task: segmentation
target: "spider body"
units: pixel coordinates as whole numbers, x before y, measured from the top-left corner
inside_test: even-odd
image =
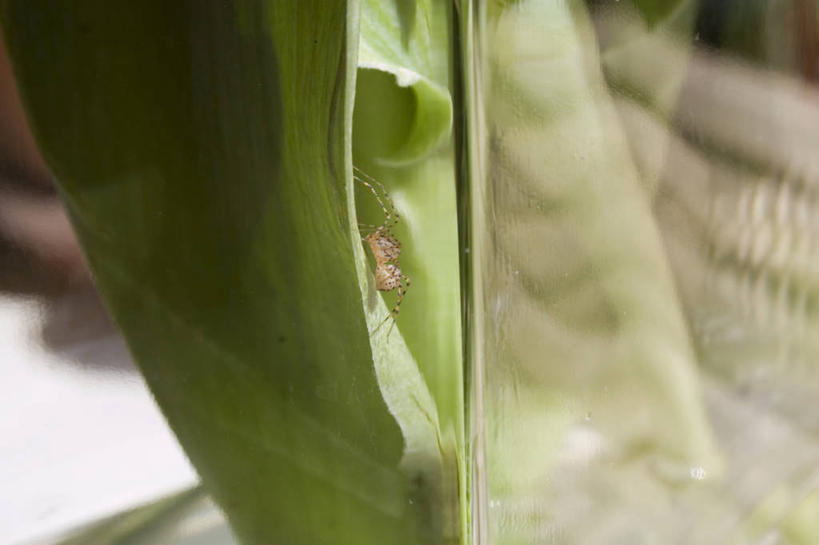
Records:
[[[400,245],[392,236],[385,236],[376,231],[365,238],[376,261],[375,279],[376,281],[376,289],[380,291],[391,291],[400,287],[404,276],[401,270],[398,260],[400,252]]]
[[[388,231],[384,231],[382,228],[378,228],[364,238],[368,245],[375,260],[377,265],[385,265],[391,263],[398,264],[401,248],[400,242]],[[400,274],[400,266],[398,269]]]
[[[355,170],[366,178],[354,177],[372,192],[385,214],[385,222],[379,226],[364,226],[375,229],[363,238],[370,250],[376,263],[375,272],[375,282],[377,290],[385,292],[397,290],[397,299],[394,307],[379,327],[389,319],[393,318],[393,325],[411,281],[402,271],[399,261],[401,249],[401,244],[392,232],[391,228],[397,224],[399,217],[389,196],[381,184],[357,169]],[[381,197],[373,184],[377,185],[383,192],[384,198]]]

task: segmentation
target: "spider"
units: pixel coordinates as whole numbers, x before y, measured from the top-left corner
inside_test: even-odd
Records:
[[[392,317],[393,321],[387,334],[388,338],[393,326],[401,305],[411,283],[410,278],[403,273],[399,261],[401,249],[401,244],[392,232],[392,228],[399,222],[399,216],[390,197],[381,183],[366,174],[354,166],[355,174],[354,179],[366,187],[372,192],[385,215],[385,221],[381,226],[365,225],[359,226],[373,230],[362,239],[366,242],[376,262],[375,275],[376,290],[385,292],[397,290],[397,298],[395,306],[387,316],[373,332],[377,330]],[[377,186],[383,194],[383,199],[375,187]]]

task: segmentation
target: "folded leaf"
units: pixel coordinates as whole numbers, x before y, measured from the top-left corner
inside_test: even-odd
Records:
[[[45,0],[0,2],[5,34],[35,133],[58,182],[99,287],[163,411],[207,487],[225,511],[243,543],[341,544],[428,543],[439,541],[439,450],[431,405],[414,365],[390,367],[384,358],[375,366],[365,318],[386,313],[362,300],[360,239],[350,219],[350,131],[357,37],[355,2],[349,15],[347,2],[214,0],[192,3],[91,1],[56,8]],[[401,393],[396,382],[414,374],[413,385]],[[399,353],[401,337],[393,334]]]

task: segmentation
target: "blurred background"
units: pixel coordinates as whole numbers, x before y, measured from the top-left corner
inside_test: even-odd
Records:
[[[489,4],[482,40],[486,137],[483,215],[475,220],[478,244],[486,244],[476,275],[486,284],[481,305],[487,312],[475,334],[486,375],[487,532],[492,543],[750,545],[819,544],[819,181],[819,23],[816,0],[589,1],[522,0]]]
[[[28,129],[4,46],[0,43],[0,415],[0,543],[16,544],[45,542],[67,530],[195,485],[198,479],[162,417],[94,289],[91,278],[45,164]]]

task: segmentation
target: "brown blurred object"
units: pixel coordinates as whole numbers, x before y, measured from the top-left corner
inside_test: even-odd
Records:
[[[46,348],[68,362],[97,370],[134,370],[122,339],[117,333],[92,283],[90,274],[63,205],[53,184],[51,175],[39,151],[27,122],[4,43],[0,33],[0,294],[20,294],[40,298],[44,304],[40,340]]]
[[[816,83],[819,78],[819,36],[817,32],[817,13],[815,0],[796,0],[794,4],[794,26],[797,30],[800,45],[798,51],[801,75],[808,81]]]
[[[51,182],[51,176],[45,163],[39,152],[27,123],[4,42],[0,39],[0,292],[14,292],[31,294],[54,295],[76,285],[89,285],[90,277],[81,252],[63,207]]]

